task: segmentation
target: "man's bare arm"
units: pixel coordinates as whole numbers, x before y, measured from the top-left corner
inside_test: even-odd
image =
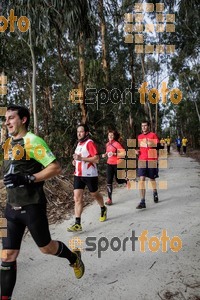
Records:
[[[49,164],[49,165],[39,172],[34,174],[32,175],[34,175],[36,179],[35,178],[35,182],[38,182],[46,180],[51,178],[55,176],[60,174],[61,173],[61,169],[60,164],[56,161],[53,162]]]

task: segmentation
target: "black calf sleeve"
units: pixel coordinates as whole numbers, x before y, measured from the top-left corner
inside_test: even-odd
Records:
[[[112,192],[113,188],[112,184],[107,184],[107,188],[108,198],[112,200]]]
[[[58,241],[59,245],[57,253],[55,255],[59,257],[66,258],[68,259],[71,264],[74,264],[77,258],[77,255],[70,250],[65,244],[60,241]]]
[[[12,294],[16,281],[16,276],[17,272],[16,267],[16,261],[12,262],[2,262],[0,269],[1,279],[1,297],[0,299],[8,300],[11,299]]]

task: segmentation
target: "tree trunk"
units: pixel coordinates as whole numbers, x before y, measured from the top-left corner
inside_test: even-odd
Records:
[[[130,61],[130,67],[131,81],[132,86],[131,88],[132,98],[134,101],[135,93],[135,82],[134,65],[134,55],[132,49],[132,47],[129,47]],[[129,118],[129,124],[128,137],[131,138],[132,138],[134,134],[135,136],[135,133],[133,133],[134,124],[133,119],[132,112],[130,109]]]
[[[110,68],[108,58],[108,53],[109,53],[107,41],[107,30],[105,18],[104,13],[104,4],[103,0],[98,0],[98,13],[100,21],[100,28],[101,38],[102,56],[102,61],[103,77],[104,87],[102,88],[107,88],[105,89],[110,90]],[[105,134],[106,130],[106,126],[104,125],[103,125],[103,131]],[[103,116],[105,113],[105,111],[104,111],[106,107],[104,106],[102,109]]]
[[[38,134],[38,124],[37,113],[36,96],[36,64],[35,55],[32,42],[31,30],[31,26],[30,25],[29,32],[29,46],[31,54],[32,62],[32,73],[33,71],[32,78],[32,95],[33,109],[34,127],[34,133],[37,134]]]
[[[0,143],[3,144],[6,140],[8,135],[7,134],[7,129],[4,121],[2,124],[1,131],[1,133],[0,138],[1,136]]]
[[[29,108],[30,114],[31,116],[33,112],[33,108],[32,93],[32,84],[27,85],[29,86],[30,90],[29,104]],[[27,71],[28,81],[29,82],[31,83],[31,75],[29,71]]]
[[[199,122],[200,124],[200,115],[198,107],[196,100],[195,100],[191,102],[194,102],[195,107]],[[184,74],[184,77],[186,81],[188,86],[191,93],[192,95],[193,93],[193,92],[188,80]]]
[[[104,76],[104,80],[105,88],[109,88],[110,82],[110,71],[108,57],[108,52],[107,35],[107,31],[105,19],[104,14],[104,5],[103,0],[99,0],[98,3],[98,10],[100,21],[101,36],[102,48],[102,65]]]
[[[109,88],[110,78],[110,74],[108,58],[108,54],[107,35],[107,31],[103,8],[104,8],[103,4],[103,0],[99,0],[98,3],[98,10],[100,21],[101,35],[102,53],[102,66],[104,74],[104,79],[105,87]]]
[[[82,117],[81,122],[85,124],[87,120],[87,114],[85,102],[85,67],[84,50],[84,42],[82,38],[83,34],[81,33],[78,47],[79,53],[79,64],[80,80],[78,86],[78,88],[80,95],[79,94],[81,113]]]
[[[50,134],[49,129],[49,123],[51,122],[52,118],[51,110],[52,108],[52,100],[51,87],[49,86],[45,86],[47,87],[44,87],[44,118],[44,130],[45,136],[48,136]],[[46,85],[48,85],[48,82],[46,82]]]
[[[145,101],[144,108],[145,116],[146,114],[149,118],[151,126],[152,131],[153,129],[153,122],[151,108],[149,101]],[[141,54],[141,60],[142,68],[143,78],[143,82],[147,81],[146,80],[146,75],[144,63],[144,55]]]

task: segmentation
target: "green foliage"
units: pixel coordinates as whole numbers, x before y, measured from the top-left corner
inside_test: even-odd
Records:
[[[200,135],[199,126],[200,120],[199,116],[200,106],[200,96],[199,85],[200,81],[199,72],[200,65],[199,58],[199,46],[200,26],[199,22],[200,12],[200,5],[199,1],[192,0],[194,1],[179,1],[179,10],[176,16],[177,20],[176,33],[177,31],[176,39],[179,41],[176,43],[177,53],[172,60],[171,65],[172,69],[170,81],[173,82],[175,79],[178,83],[183,94],[183,99],[177,107],[172,107],[174,114],[174,120],[173,125],[177,134],[183,135],[187,136],[190,142],[193,147],[200,147]]]
[[[175,106],[170,103],[166,106],[158,105],[158,134],[162,135],[162,129],[170,133],[180,132],[192,140],[194,146],[199,146],[199,141],[197,137],[199,133],[198,118],[194,102],[195,100],[199,109],[199,59],[197,55],[199,47],[199,17],[200,7],[198,1],[180,1],[176,17],[177,22],[175,35],[162,34],[161,43],[176,43],[177,53],[172,59],[165,55],[160,55],[159,58],[151,55],[141,56],[134,53],[134,44],[124,44],[124,13],[133,12],[133,6],[137,1],[124,1],[122,6],[116,1],[104,1],[105,22],[107,27],[107,44],[110,81],[107,87],[105,83],[102,62],[102,49],[100,31],[100,20],[97,9],[99,1],[62,1],[54,0],[50,1],[40,0],[36,1],[14,0],[10,5],[4,5],[2,14],[6,15],[12,7],[17,16],[26,15],[30,18],[36,65],[37,110],[40,135],[46,139],[52,149],[64,165],[70,162],[76,143],[76,126],[81,120],[82,114],[80,105],[69,101],[69,94],[72,89],[76,88],[80,80],[78,47],[80,40],[80,33],[83,33],[85,72],[84,82],[86,88],[96,88],[97,94],[92,96],[94,104],[86,104],[87,114],[87,120],[91,129],[92,136],[98,143],[100,151],[103,151],[107,136],[107,128],[117,128],[124,139],[137,136],[140,132],[140,122],[145,118],[149,118],[149,114],[140,103],[140,98],[137,90],[145,79],[149,82],[149,88],[157,87],[157,81],[163,80],[163,76],[170,70],[170,78],[168,88],[173,86],[174,82],[178,82],[179,86],[183,93],[183,99],[179,106]],[[32,113],[32,62],[28,45],[29,39],[28,33],[6,32],[0,34],[1,44],[1,58],[0,71],[4,70],[8,78],[8,96],[3,98],[2,105],[12,102],[28,105]],[[124,102],[112,103],[110,94],[114,90],[123,91],[133,88],[127,95]],[[107,103],[97,105],[97,97],[100,89],[107,89],[109,97]],[[156,105],[150,104],[152,116],[154,123],[156,116]],[[165,1],[165,5],[171,5],[169,1]],[[142,67],[142,58],[144,62],[144,71]],[[33,131],[33,122],[30,127]],[[153,42],[152,37],[148,41]]]

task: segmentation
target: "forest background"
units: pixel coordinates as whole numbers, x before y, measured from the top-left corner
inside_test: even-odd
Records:
[[[187,137],[191,147],[198,149],[200,145],[200,113],[200,78],[199,71],[200,63],[199,48],[200,26],[200,4],[199,0],[149,1],[85,0],[81,1],[43,0],[30,1],[18,0],[14,1],[0,0],[0,15],[8,18],[12,8],[16,17],[26,16],[30,21],[30,28],[25,32],[20,31],[17,20],[12,33],[8,23],[8,28],[0,33],[0,73],[7,77],[7,95],[0,95],[0,106],[4,107],[11,103],[26,105],[30,109],[32,117],[31,130],[45,139],[63,166],[72,169],[71,160],[76,142],[76,126],[80,123],[85,122],[89,124],[91,135],[98,145],[100,154],[104,151],[107,138],[107,129],[112,128],[117,129],[121,134],[123,140],[134,138],[141,132],[141,120],[150,120],[152,130],[156,132],[160,138],[170,136],[173,142],[178,135]],[[144,104],[141,104],[139,89],[144,82],[148,82],[148,90],[154,89],[161,91],[163,82],[167,82],[168,91],[166,104],[162,103],[162,95],[158,104],[152,104],[146,92]],[[143,35],[142,46],[145,50],[145,45],[153,45],[154,53],[138,53],[136,37],[137,32],[131,26],[137,23],[135,17],[137,4],[143,4],[143,11],[138,12],[144,16],[142,21],[143,31],[138,34]],[[182,93],[182,99],[177,105],[170,101],[170,91],[176,88]],[[157,45],[175,45],[175,51],[167,54],[165,46],[163,53],[156,53]],[[166,14],[173,14],[175,19],[171,23],[171,32],[166,32],[167,22]],[[154,32],[145,32],[147,22],[153,24]],[[159,33],[155,30],[159,21],[164,27],[164,31]],[[153,12],[145,11],[146,3],[153,5]],[[133,35],[133,42],[126,42],[127,35]],[[158,21],[157,14],[163,14],[163,19]],[[156,90],[152,94],[152,99],[156,101]],[[133,19],[131,23],[127,16],[132,13]],[[4,118],[0,117],[2,127]],[[173,95],[177,99],[179,95]]]

